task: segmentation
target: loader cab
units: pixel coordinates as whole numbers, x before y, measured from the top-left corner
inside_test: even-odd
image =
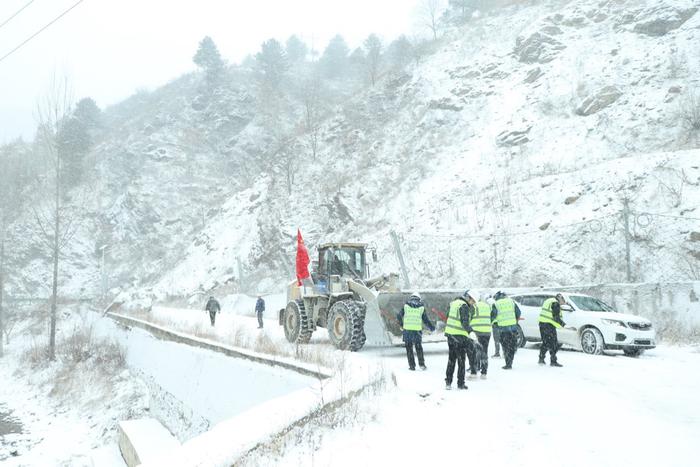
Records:
[[[324,244],[318,247],[319,254],[318,267],[317,272],[319,276],[326,277],[335,275],[338,276],[364,280],[368,277],[368,271],[366,259],[366,244],[339,243],[337,244]]]

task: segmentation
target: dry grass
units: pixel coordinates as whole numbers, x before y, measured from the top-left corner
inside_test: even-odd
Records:
[[[126,349],[114,340],[104,337],[96,337],[91,325],[74,327],[71,332],[56,343],[56,360],[64,366],[71,368],[78,364],[84,363],[104,371],[124,368],[126,364]],[[24,353],[22,360],[32,368],[36,368],[48,363],[49,349],[48,343],[45,339],[40,341],[34,340]]]

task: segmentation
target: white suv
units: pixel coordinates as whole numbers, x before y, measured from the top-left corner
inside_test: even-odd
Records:
[[[605,350],[623,350],[627,356],[638,356],[646,349],[655,349],[655,333],[649,320],[633,315],[618,313],[611,307],[600,300],[590,296],[581,294],[561,292],[567,304],[562,306],[562,318],[567,326],[557,329],[558,338],[561,343],[589,354],[600,354]],[[521,319],[520,324],[527,341],[541,341],[538,320],[544,301],[560,292],[538,291],[534,292],[515,294],[511,296],[518,304],[521,310]]]

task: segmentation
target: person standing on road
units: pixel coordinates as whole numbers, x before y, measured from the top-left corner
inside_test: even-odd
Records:
[[[557,335],[557,329],[565,326],[561,314],[561,306],[566,303],[562,294],[557,294],[555,298],[548,298],[543,304],[539,317],[539,326],[542,343],[540,349],[538,364],[544,365],[547,351],[550,351],[550,365],[554,367],[563,367],[557,360],[556,354],[559,346]]]
[[[492,308],[491,314],[491,318],[494,328],[498,327],[503,348],[505,360],[505,364],[502,368],[508,370],[512,369],[512,365],[517,347],[518,323],[521,313],[519,308],[516,303],[503,292],[499,291],[494,295],[495,302]]]
[[[265,310],[265,302],[262,297],[261,295],[258,295],[255,307],[258,323],[258,329],[262,329],[263,327],[263,314]]]
[[[479,300],[471,310],[469,323],[472,328],[483,351],[483,356],[480,362],[481,379],[486,379],[488,368],[488,347],[491,335],[492,326],[491,323],[491,306],[483,300]],[[472,375],[476,375],[476,371],[472,371]]]
[[[213,297],[215,296],[210,296],[207,302],[205,307],[205,311],[208,311],[210,316],[211,326],[214,326],[215,324],[216,315],[221,309],[219,302]]]
[[[397,318],[401,327],[407,355],[409,370],[415,371],[414,347],[417,355],[419,367],[423,370],[427,369],[424,359],[424,355],[422,345],[422,330],[424,325],[432,332],[435,328],[428,318],[425,312],[425,306],[418,292],[413,292],[409,298],[401,311],[398,313]]]
[[[446,382],[446,389],[450,390],[454,375],[455,363],[458,367],[457,376],[458,389],[467,389],[465,382],[465,363],[466,353],[473,351],[473,345],[471,339],[467,336],[472,330],[469,324],[468,290],[462,296],[458,297],[451,302],[446,322],[445,333],[447,337],[448,347],[449,351],[445,382]]]

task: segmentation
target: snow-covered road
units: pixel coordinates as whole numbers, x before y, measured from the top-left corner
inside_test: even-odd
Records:
[[[565,365],[560,369],[537,365],[537,348],[519,349],[512,371],[501,370],[503,359],[492,359],[488,380],[467,381],[468,391],[445,391],[443,382],[446,363],[446,344],[426,345],[428,371],[408,372],[403,349],[369,351],[396,371],[398,389],[370,402],[378,411],[376,422],[347,429],[328,431],[313,456],[315,465],[351,466],[364,465],[438,465],[463,459],[464,464],[562,466],[594,465],[681,466],[697,465],[696,441],[700,438],[700,404],[696,401],[700,390],[700,353],[697,348],[660,347],[637,359],[616,355],[591,356],[576,352],[561,352],[560,361]],[[277,461],[279,465],[294,465],[310,458],[310,447],[301,445],[294,448]]]

